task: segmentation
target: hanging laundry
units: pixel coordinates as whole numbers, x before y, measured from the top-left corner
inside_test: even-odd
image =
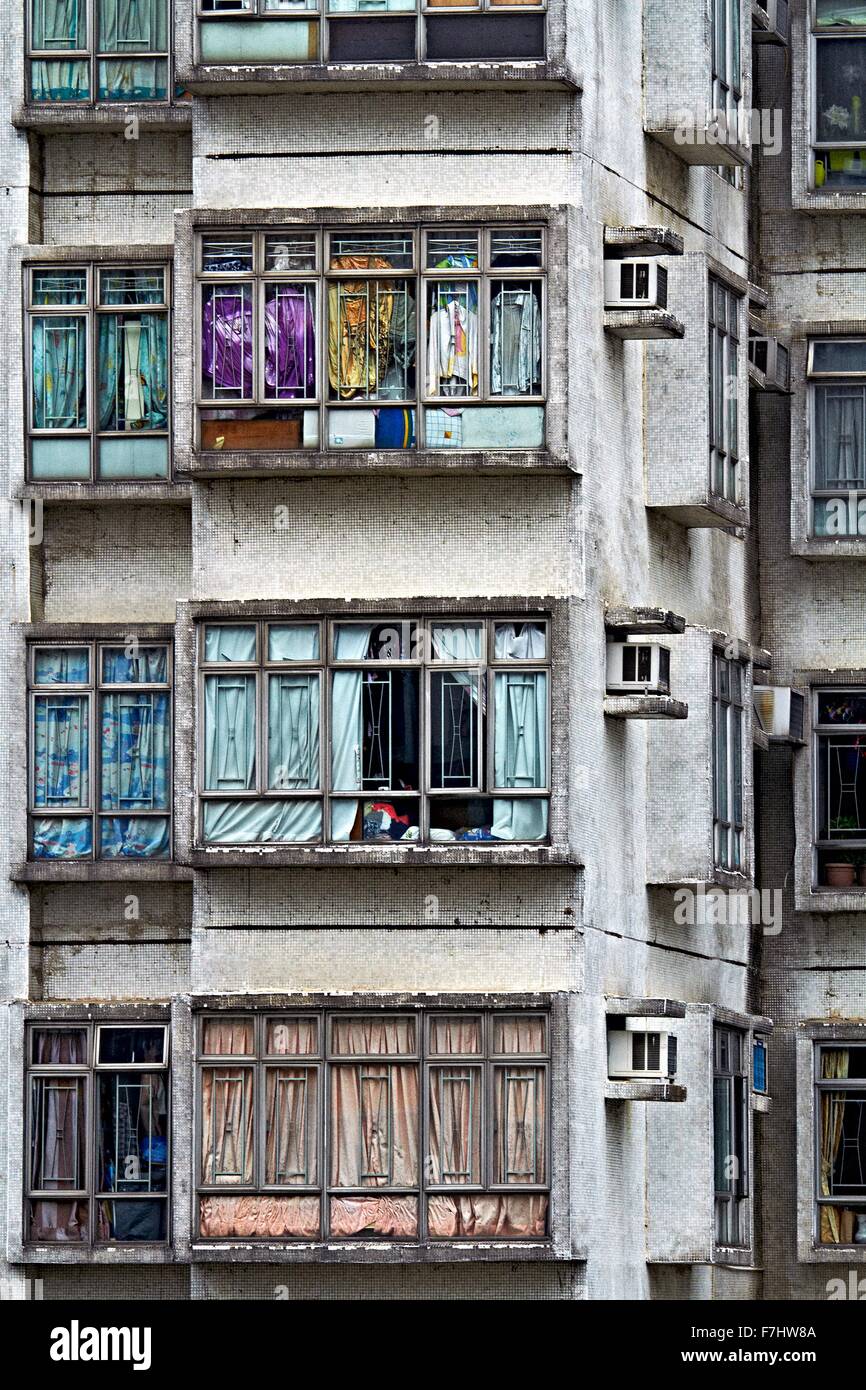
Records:
[[[502,289],[494,296],[491,306],[491,392],[495,395],[541,394],[541,357],[542,349],[541,310],[537,296],[528,285],[517,283],[512,285],[503,283]]]
[[[436,297],[430,313],[427,366],[427,393],[433,396],[457,396],[476,395],[478,388],[478,314],[467,305],[469,287],[437,284],[433,292]]]

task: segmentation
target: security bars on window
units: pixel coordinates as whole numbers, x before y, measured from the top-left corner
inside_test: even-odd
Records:
[[[168,1231],[169,1112],[168,1027],[160,1023],[45,1023],[33,1023],[27,1031],[27,1193],[24,1236],[29,1242],[73,1244],[166,1243]]]
[[[212,0],[198,0],[198,60],[206,65],[249,61],[266,64],[396,62],[542,59],[545,53],[546,4],[537,0],[457,0],[328,0]]]
[[[91,105],[98,103],[169,103],[172,99],[171,65],[172,35],[172,8],[169,0],[27,0],[28,66],[28,97],[33,103]]]
[[[203,450],[297,450],[522,449],[543,447],[545,436],[545,236],[542,227],[459,227],[366,229],[349,226],[328,231],[294,228],[268,232],[213,232],[199,238],[198,442]]]
[[[713,690],[712,701],[713,723],[714,831],[714,853],[716,866],[728,870],[743,871],[744,810],[743,805],[743,739],[745,670],[743,664],[716,653],[713,658]]]
[[[548,1232],[549,1172],[549,1017],[528,1011],[329,1013],[311,1012],[273,1015],[211,1015],[198,1018],[198,1234],[205,1239],[352,1239],[544,1238]]]
[[[198,781],[201,808],[200,835],[205,844],[353,842],[388,846],[454,842],[545,841],[548,831],[550,692],[548,624],[544,619],[453,619],[446,615],[430,619],[386,618],[245,623],[202,623],[199,630]]]
[[[857,0],[809,0],[811,16],[811,40],[810,44],[812,124],[812,185],[815,191],[858,193],[866,191],[866,114],[864,110],[864,82],[866,78],[866,7]]]
[[[30,845],[33,859],[60,860],[99,858],[117,860],[169,858],[171,843],[171,648],[164,643],[131,641],[125,644],[32,645],[29,655],[30,703]]]
[[[169,359],[168,270],[165,266],[107,264],[70,266],[59,264],[26,267],[29,382],[28,392],[29,474],[33,482],[74,481],[164,480],[170,476],[169,423],[170,375]]]

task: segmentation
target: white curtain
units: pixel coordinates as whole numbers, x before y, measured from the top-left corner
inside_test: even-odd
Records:
[[[332,789],[340,791],[362,790],[362,755],[363,733],[362,706],[362,672],[339,670],[334,673],[332,688]],[[335,656],[342,660],[361,660],[367,653],[373,624],[340,625],[336,635]],[[331,839],[348,841],[357,814],[358,802],[331,800]]]

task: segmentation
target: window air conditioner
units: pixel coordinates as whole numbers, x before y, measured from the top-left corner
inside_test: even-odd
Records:
[[[605,308],[609,310],[624,309],[665,309],[667,305],[667,272],[656,258],[632,259],[606,260],[604,264]]]
[[[789,0],[758,0],[758,8],[764,14],[753,16],[752,43],[787,43],[789,30]]]
[[[769,737],[794,742],[803,742],[805,696],[788,687],[772,687],[755,685],[753,689],[754,708],[762,728]]]
[[[657,643],[620,641],[609,641],[607,645],[607,661],[606,684],[607,692],[655,694],[670,695],[670,652],[668,648]]]
[[[677,1036],[670,1032],[670,1020],[649,1017],[626,1017],[624,1029],[608,1027],[608,1074],[610,1079],[671,1079],[676,1075],[677,1061]]]
[[[789,391],[789,353],[787,347],[775,338],[755,335],[749,338],[748,351],[751,376],[763,390],[785,393]]]

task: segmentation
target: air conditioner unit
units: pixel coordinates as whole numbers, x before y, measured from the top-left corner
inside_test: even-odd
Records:
[[[625,1017],[623,1029],[608,1027],[608,1075],[610,1079],[673,1079],[677,1068],[677,1037],[670,1030],[670,1019],[648,1017]]]
[[[631,258],[619,260],[605,260],[604,267],[605,307],[609,310],[624,309],[665,309],[667,305],[667,272],[656,258]]]
[[[787,347],[776,338],[754,335],[749,337],[748,352],[751,378],[764,390],[782,393],[789,393],[789,352]]]
[[[787,43],[789,31],[789,0],[757,0],[753,17],[752,43],[770,43],[783,44]]]
[[[753,704],[761,727],[768,736],[790,742],[803,743],[805,703],[804,696],[798,691],[785,687],[757,686],[753,686]]]
[[[607,648],[606,688],[608,692],[670,695],[670,652],[668,648],[657,643],[624,641],[608,641]]]

